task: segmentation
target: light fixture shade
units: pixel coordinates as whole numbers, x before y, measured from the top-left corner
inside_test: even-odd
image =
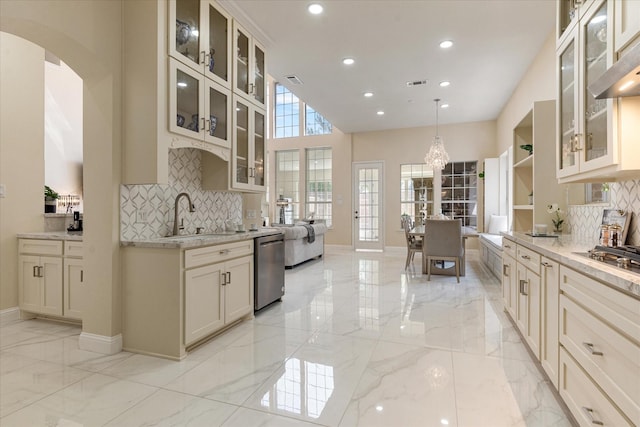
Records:
[[[434,136],[432,144],[424,159],[425,163],[434,170],[442,170],[446,165],[449,161],[449,156],[445,149],[442,138],[438,134],[438,103],[441,99],[435,99],[436,105],[436,135]]]

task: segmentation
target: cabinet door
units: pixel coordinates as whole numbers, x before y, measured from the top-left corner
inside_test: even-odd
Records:
[[[235,20],[233,24],[234,28],[233,53],[235,57],[235,68],[233,86],[234,92],[249,100],[251,95],[250,86],[251,71],[250,69],[251,43],[249,33],[241,27]]]
[[[254,102],[263,108],[265,107],[266,91],[265,49],[253,39],[252,41],[253,59],[252,65],[253,75],[252,81],[250,83],[250,89]]]
[[[527,281],[527,271],[526,267],[519,263],[516,263],[517,267],[517,276],[515,302],[516,306],[515,310],[516,316],[515,315],[516,325],[525,338],[527,334],[527,322],[529,317],[528,308],[529,310],[528,295],[526,291]]]
[[[168,42],[170,55],[195,70],[202,72],[203,68],[201,50],[201,12],[202,12],[200,0],[169,0],[169,38]]]
[[[559,50],[557,79],[558,85],[558,123],[557,128],[559,132],[557,139],[560,145],[557,161],[558,176],[565,176],[572,175],[578,172],[578,163],[577,138],[579,122],[577,107],[579,91],[578,87],[579,81],[578,56],[578,27],[576,26],[569,36],[561,46]]]
[[[232,18],[223,10],[217,7],[216,2],[203,0],[201,3],[201,15],[203,19],[201,43],[201,51],[204,52],[204,72],[205,76],[220,84],[224,87],[230,89],[231,87],[231,52]]]
[[[19,306],[22,310],[34,312],[39,312],[41,305],[41,281],[39,275],[39,256],[34,256],[20,255],[19,260]]]
[[[527,269],[527,279],[526,283],[523,287],[523,293],[526,294],[527,314],[525,336],[527,342],[532,352],[540,359],[540,337],[541,333],[540,312],[540,282],[540,276]]]
[[[222,289],[222,281],[224,277],[224,263],[210,265],[185,271],[185,288],[184,292],[185,310],[184,341],[187,346],[215,331],[224,325],[224,313]]]
[[[204,137],[205,141],[227,148],[231,148],[231,102],[230,91],[218,84],[208,79],[204,79],[205,93],[205,100],[204,104],[205,110],[205,120]]]
[[[541,279],[541,308],[540,306],[541,319],[540,360],[543,368],[556,388],[558,388],[559,338],[559,264],[547,258],[543,257],[541,262],[542,266]]]
[[[170,115],[169,126],[170,131],[182,135],[199,140],[203,140],[205,123],[204,112],[204,99],[203,95],[204,91],[204,76],[176,61],[172,59],[170,60],[169,107],[169,111]]]
[[[615,33],[614,31],[615,49],[616,53],[627,46],[631,42],[640,34],[640,1],[634,0],[615,0],[614,7],[614,12],[615,16],[614,25]]]
[[[225,266],[227,277],[226,283],[224,286],[225,308],[225,323],[230,323],[252,312],[253,310],[253,257],[247,256],[233,260],[227,262]]]
[[[62,258],[54,257],[40,257],[40,264],[42,268],[41,278],[42,284],[41,306],[40,313],[47,314],[62,316],[63,312],[63,267]]]
[[[503,254],[502,281],[502,292],[505,309],[506,309],[513,319],[515,319],[515,303],[511,297],[514,292],[516,281],[517,272],[514,258]]]
[[[64,260],[64,278],[63,307],[63,313],[64,317],[81,320],[82,318],[82,311],[84,303],[83,286],[84,279],[83,266],[83,259],[68,258]]]
[[[266,154],[265,141],[265,116],[264,112],[258,110],[254,110],[253,115],[253,140],[251,158],[253,158],[253,168],[251,172],[253,188],[257,190],[265,189],[265,169],[264,167]]]
[[[250,173],[249,169],[250,141],[250,130],[249,125],[250,111],[249,103],[234,95],[234,113],[235,113],[233,146],[231,176],[232,187],[238,189],[250,189],[250,184],[249,177]]]

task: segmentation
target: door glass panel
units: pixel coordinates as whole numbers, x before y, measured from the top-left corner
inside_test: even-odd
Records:
[[[255,67],[254,69],[255,99],[264,104],[265,83],[264,72],[264,52],[256,45],[254,49]]]
[[[199,116],[198,107],[199,81],[195,78],[177,69],[177,86],[176,90],[177,96],[177,124],[178,126],[189,130],[199,134]]]
[[[358,232],[360,241],[376,242],[380,239],[378,227],[379,212],[377,188],[377,169],[361,169],[359,172],[359,204],[358,208],[359,218],[359,227]]]
[[[200,0],[178,0],[176,3],[176,33],[175,48],[177,52],[197,64],[199,63],[199,46]]]
[[[596,100],[586,88],[605,72],[607,67],[607,35],[608,31],[607,24],[608,19],[607,12],[607,5],[606,1],[588,23],[585,29],[585,65],[584,107],[585,117],[585,131],[584,136],[585,160],[589,161],[607,155],[607,105],[606,100]]]
[[[265,186],[264,177],[264,161],[265,145],[264,138],[265,122],[264,115],[258,112],[254,112],[254,163],[254,184],[262,186]]]
[[[210,114],[208,131],[209,135],[220,139],[227,140],[227,95],[222,93],[211,87],[209,89],[209,108]]]
[[[249,76],[248,69],[249,47],[249,37],[238,30],[236,35],[237,39],[236,65],[237,81],[237,89],[247,94],[249,93]]]
[[[236,159],[236,182],[241,183],[248,183],[249,174],[248,169],[248,136],[249,138],[248,131],[248,107],[239,102],[236,104],[236,131],[237,129],[236,151],[235,155]]]
[[[227,70],[227,59],[228,55],[227,46],[227,18],[218,11],[213,5],[209,5],[209,43],[210,49],[208,57],[209,61],[208,65],[209,71],[213,73],[225,81],[228,81]]]
[[[575,132],[575,45],[573,40],[561,56],[560,61],[561,65],[560,76],[561,99],[560,104],[561,132],[561,146],[560,169],[575,165],[576,161],[575,154],[573,150],[572,143]]]

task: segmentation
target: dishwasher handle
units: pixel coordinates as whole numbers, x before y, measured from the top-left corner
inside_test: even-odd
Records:
[[[260,248],[278,244],[284,244],[284,241],[282,240],[274,240],[276,241],[264,242],[259,244]]]

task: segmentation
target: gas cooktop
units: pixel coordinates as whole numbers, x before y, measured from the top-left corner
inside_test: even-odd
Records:
[[[640,273],[640,246],[628,246],[608,247],[599,245],[584,255],[592,259],[603,262],[609,265],[616,266],[620,268],[638,273]]]

